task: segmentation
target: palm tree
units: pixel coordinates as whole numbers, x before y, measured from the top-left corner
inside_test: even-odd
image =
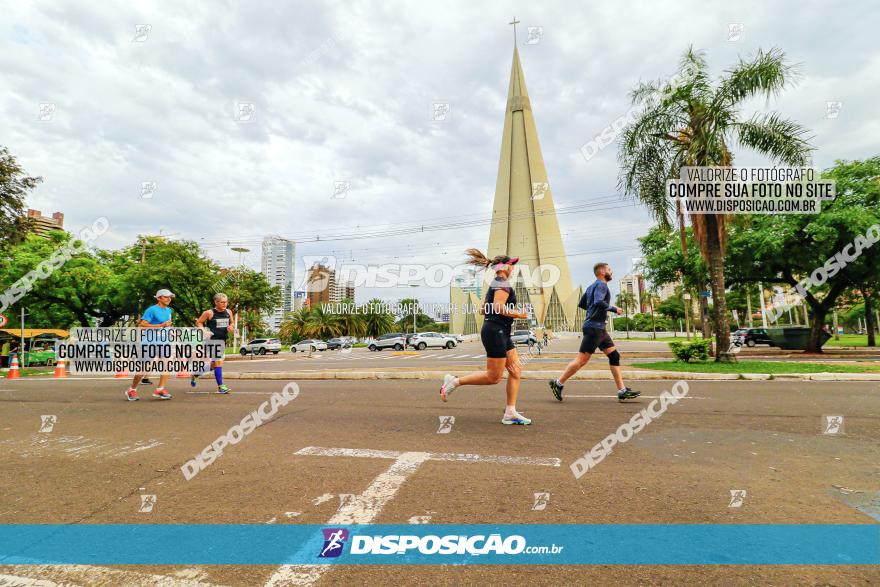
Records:
[[[310,308],[306,306],[292,312],[287,313],[281,323],[279,329],[279,337],[288,342],[294,342],[300,339],[309,337],[311,335],[306,333],[308,319]]]
[[[631,94],[633,105],[644,107],[633,123],[627,126],[622,135],[619,156],[621,167],[619,184],[626,194],[640,199],[664,228],[671,227],[672,204],[665,194],[665,180],[678,178],[682,166],[730,166],[734,160],[728,145],[736,142],[786,165],[802,166],[807,164],[811,151],[804,127],[775,113],[754,114],[749,118],[742,118],[740,110],[744,101],[760,95],[770,98],[792,84],[795,74],[794,68],[786,62],[782,51],[774,48],[767,52],[759,51],[753,60],[740,62],[715,83],[710,78],[704,55],[690,47],[680,62],[676,83],[641,83]],[[726,215],[691,215],[694,236],[709,270],[710,285],[713,297],[716,328],[716,361],[734,361],[733,355],[727,354],[729,330],[727,315],[723,264],[726,233]],[[682,244],[685,252],[683,216],[679,216]]]
[[[347,336],[358,337],[366,336],[367,326],[364,314],[360,312],[357,311],[353,312],[346,312],[339,315],[343,332]],[[346,305],[345,307],[354,307],[354,302],[350,299],[344,299],[342,303]]]
[[[368,302],[362,315],[364,319],[365,327],[365,335],[375,337],[389,332],[393,329],[395,321],[393,316],[390,312],[384,311],[381,308],[386,305],[381,299],[373,299]]]
[[[344,322],[340,314],[325,311],[323,304],[319,304],[312,307],[307,320],[307,327],[317,338],[329,338],[341,335],[344,329]]]
[[[635,299],[633,294],[629,292],[622,292],[616,297],[616,302],[618,306],[623,308],[625,315],[625,321],[627,333],[627,339],[630,339],[630,326],[629,309],[632,305],[634,308]]]

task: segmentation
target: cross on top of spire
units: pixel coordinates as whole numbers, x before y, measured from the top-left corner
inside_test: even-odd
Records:
[[[516,46],[516,24],[518,24],[522,21],[518,21],[515,16],[514,16],[512,21],[507,24],[513,25],[514,33],[514,43]]]

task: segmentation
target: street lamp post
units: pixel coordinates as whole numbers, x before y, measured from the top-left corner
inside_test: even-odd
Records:
[[[689,342],[691,336],[690,327],[690,303],[691,297],[690,293],[683,293],[684,306],[685,320],[686,338]]]
[[[417,334],[417,305],[416,300],[417,299],[413,298],[413,311],[414,317],[413,324],[414,328],[413,335]],[[410,288],[414,288],[418,286],[415,284],[410,284]]]

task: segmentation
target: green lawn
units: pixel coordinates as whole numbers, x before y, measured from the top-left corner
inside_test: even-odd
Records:
[[[713,362],[699,363],[664,362],[634,363],[631,367],[650,369],[673,371],[707,373],[767,373],[771,374],[784,373],[815,373],[824,372],[843,373],[880,372],[880,363],[863,363],[858,365],[833,363],[811,363],[791,361],[746,361],[735,363],[717,363]]]

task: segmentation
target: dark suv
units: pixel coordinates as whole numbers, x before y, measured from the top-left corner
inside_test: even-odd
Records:
[[[744,346],[753,347],[757,344],[766,344],[770,346],[775,346],[764,328],[745,328],[735,331],[733,338],[733,343],[737,346]]]

